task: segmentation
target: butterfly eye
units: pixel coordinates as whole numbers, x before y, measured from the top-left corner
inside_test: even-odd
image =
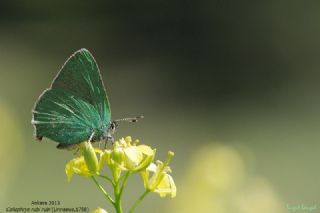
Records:
[[[110,125],[110,129],[113,130],[117,129],[116,128],[116,123],[114,122],[113,121]]]
[[[113,124],[113,128],[114,130],[118,128],[119,124],[115,121],[111,124]]]

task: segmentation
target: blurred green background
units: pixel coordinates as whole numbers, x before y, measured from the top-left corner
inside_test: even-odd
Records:
[[[139,208],[138,212],[198,212],[239,213],[288,212],[287,205],[313,205],[319,202],[320,183],[320,170],[317,165],[320,160],[320,38],[320,1],[210,1],[206,0],[194,1],[80,1],[76,0],[62,1],[29,1],[15,0],[0,2],[0,158],[1,162],[0,183],[0,212],[4,212],[6,207],[30,207],[31,201],[60,200],[63,207],[88,206],[91,210],[99,206],[113,212],[91,181],[78,177],[68,184],[63,166],[72,158],[72,153],[55,149],[55,144],[48,140],[40,143],[33,139],[33,128],[30,123],[32,107],[40,94],[50,83],[66,59],[75,51],[84,47],[91,51],[99,64],[107,90],[114,119],[143,114],[146,119],[134,125],[123,124],[115,137],[130,135],[144,143],[157,148],[158,159],[164,159],[169,149],[176,153],[171,165],[178,190],[176,199],[167,198],[163,199],[154,194],[147,197]],[[125,207],[129,206],[143,190],[142,182],[138,176],[128,183],[129,187],[125,192]]]

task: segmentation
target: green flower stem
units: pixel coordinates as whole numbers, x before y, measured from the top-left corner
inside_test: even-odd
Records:
[[[116,181],[118,182],[115,182],[114,188],[115,202],[114,201],[115,206],[114,204],[117,213],[122,213],[123,211],[122,212],[121,200],[120,185],[120,183],[119,185],[120,181]]]
[[[96,185],[105,196],[111,203],[114,207],[115,206],[115,202],[105,190],[98,182],[94,176],[91,177],[94,182]]]
[[[150,191],[150,190],[147,189],[136,201],[131,208],[130,207],[129,213],[132,213],[135,209],[141,202]]]
[[[126,171],[126,175],[125,173],[124,178],[122,182],[122,186],[121,186],[119,194],[120,198],[121,198],[122,193],[126,184],[128,178],[130,174],[129,170],[127,173]]]
[[[101,175],[97,175],[100,177],[107,180],[108,181],[113,185],[114,185],[114,183],[111,178],[107,177],[109,176]]]

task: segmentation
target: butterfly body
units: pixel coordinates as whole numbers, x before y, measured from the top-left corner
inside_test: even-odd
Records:
[[[35,137],[41,140],[43,136],[59,143],[60,146],[65,146],[77,144],[90,139],[92,142],[112,139],[112,136],[115,129],[115,125],[111,120],[111,113],[108,100],[99,69],[93,57],[89,51],[85,49],[81,49],[73,54],[65,63],[52,83],[50,88],[46,89],[40,96],[34,107],[32,121],[35,131]]]

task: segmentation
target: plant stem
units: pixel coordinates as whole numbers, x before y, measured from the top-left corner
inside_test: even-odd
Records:
[[[122,193],[126,184],[128,178],[130,174],[130,173],[131,172],[127,171],[122,182],[122,186],[121,186],[119,194],[120,198],[121,198]]]
[[[134,210],[141,202],[144,198],[150,191],[148,190],[146,190],[136,201],[131,208],[130,207],[129,213],[132,213]]]
[[[117,213],[122,213],[123,211],[122,212],[121,199],[121,195],[120,191],[119,184],[120,181],[116,181],[118,182],[115,182],[114,189],[115,200],[114,205],[115,208]]]
[[[115,202],[105,190],[98,182],[94,176],[92,176],[92,179],[96,185],[104,195],[111,203],[114,207],[115,206]]]
[[[114,184],[113,182],[112,179],[107,176],[103,175],[97,175],[100,177],[105,179],[111,183],[113,186]]]

